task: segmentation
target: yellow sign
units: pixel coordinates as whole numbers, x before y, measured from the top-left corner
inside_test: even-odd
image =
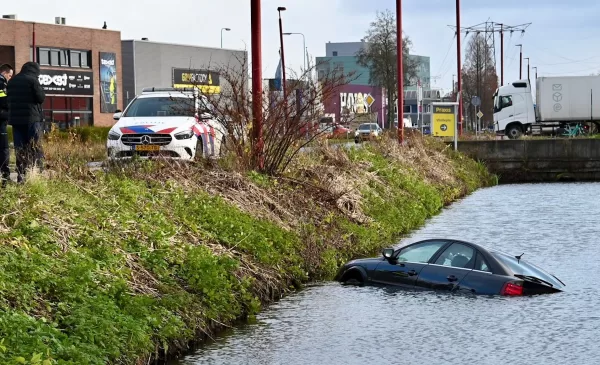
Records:
[[[449,106],[433,106],[432,121],[432,133],[434,136],[447,137],[453,137],[455,134],[455,107],[451,105]]]
[[[206,94],[218,94],[222,91],[220,86],[210,85],[200,85],[180,84],[174,84],[175,89],[176,88],[188,88],[195,87],[199,89],[201,93]]]

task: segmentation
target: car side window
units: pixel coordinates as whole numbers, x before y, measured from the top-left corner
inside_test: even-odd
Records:
[[[474,266],[474,262],[476,257],[476,253],[474,249],[466,245],[459,243],[454,243],[450,246],[436,259],[435,264],[445,266],[460,268],[472,269]]]
[[[401,262],[427,263],[439,249],[443,247],[447,242],[443,241],[428,241],[409,246],[405,248],[401,249],[398,255],[398,261]]]
[[[477,260],[475,264],[475,270],[487,272],[491,272],[491,270],[489,267],[489,266],[481,254],[478,253],[477,256]]]

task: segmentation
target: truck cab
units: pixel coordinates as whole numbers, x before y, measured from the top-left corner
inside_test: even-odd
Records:
[[[507,85],[502,86],[497,89],[494,95],[494,123],[496,134],[506,135],[511,139],[517,139],[527,132],[531,124],[536,122],[535,112],[530,83],[528,80],[519,80]]]

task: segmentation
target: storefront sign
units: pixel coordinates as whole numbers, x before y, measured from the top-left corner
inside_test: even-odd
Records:
[[[42,69],[39,77],[39,81],[43,89],[47,95],[66,95],[89,96],[93,96],[93,76],[92,72],[85,72],[66,70],[48,70]]]
[[[101,113],[114,113],[117,109],[117,70],[116,53],[100,52],[99,57],[100,65],[99,69],[100,75],[100,91],[101,98],[100,109]]]
[[[173,68],[173,87],[177,88],[194,87],[198,87],[202,93],[209,94],[216,94],[220,93],[220,80],[219,75],[217,72],[206,70],[198,70],[177,68]]]

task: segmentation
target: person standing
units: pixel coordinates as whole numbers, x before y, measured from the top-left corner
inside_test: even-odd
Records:
[[[40,66],[34,62],[27,62],[22,67],[20,72],[12,78],[8,84],[7,92],[9,107],[9,122],[13,128],[13,140],[16,154],[17,180],[20,183],[24,182],[27,171],[37,165],[40,171],[43,167],[43,152],[41,144],[44,120],[42,106],[45,99],[45,93],[39,82]]]
[[[10,170],[9,166],[10,154],[8,134],[7,130],[9,113],[9,108],[7,94],[7,87],[8,81],[13,77],[13,67],[8,64],[2,64],[0,67],[0,169],[2,185],[3,187],[10,179]]]

